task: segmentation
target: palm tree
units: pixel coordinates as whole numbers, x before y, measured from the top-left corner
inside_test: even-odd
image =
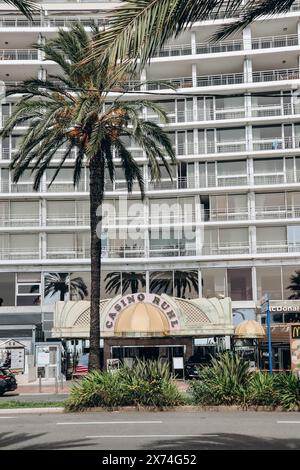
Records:
[[[219,30],[213,39],[217,40],[227,36],[243,28],[259,17],[288,12],[295,0],[250,0],[243,6],[243,0],[128,0],[124,4],[110,12],[110,25],[105,34],[98,39],[93,50],[87,60],[101,56],[106,52],[109,56],[112,63],[120,61],[125,65],[140,62],[141,68],[147,63],[156,51],[162,47],[170,38],[175,37],[185,30],[191,27],[193,23],[211,18],[216,18],[221,8],[227,17],[239,16],[237,20]]]
[[[107,58],[102,60],[100,73],[98,73],[97,63],[92,61],[78,68],[78,62],[82,61],[89,49],[93,47],[95,35],[100,33],[95,27],[89,34],[80,24],[75,24],[69,31],[60,30],[56,38],[36,47],[43,50],[47,59],[55,62],[62,70],[62,75],[53,75],[44,81],[35,79],[27,80],[13,90],[7,90],[7,96],[21,94],[12,114],[0,134],[8,137],[17,126],[28,124],[28,128],[13,158],[11,166],[13,170],[13,179],[16,183],[26,170],[30,169],[34,176],[34,189],[38,190],[42,176],[49,167],[56,167],[50,186],[73,150],[76,149],[73,178],[75,186],[79,182],[83,165],[88,166],[90,175],[91,285],[91,308],[89,369],[96,369],[100,368],[100,353],[99,349],[100,333],[99,311],[100,303],[100,290],[102,217],[101,212],[105,191],[105,175],[107,169],[110,180],[114,181],[115,171],[115,154],[118,158],[126,179],[128,191],[131,192],[134,181],[138,182],[142,198],[144,194],[144,183],[141,170],[131,153],[125,147],[123,137],[132,139],[134,146],[142,149],[148,159],[153,179],[160,179],[160,160],[172,178],[166,156],[175,164],[175,157],[170,139],[161,127],[140,117],[144,108],[150,108],[166,123],[166,115],[156,104],[146,100],[126,101],[123,96],[109,104],[104,104],[114,83],[115,69],[110,68]],[[58,149],[64,149],[59,163],[55,162]]]
[[[140,287],[144,288],[146,285],[145,273],[133,272],[122,272],[122,281],[121,278],[121,272],[111,272],[106,275],[104,281],[106,284],[105,289],[108,294],[114,293],[115,295],[121,291],[121,285],[122,287],[122,295],[130,288],[131,293],[137,293]]]
[[[290,280],[291,284],[286,288],[293,292],[289,297],[290,300],[299,300],[300,298],[300,270],[299,270],[294,273],[296,274],[291,275]]]
[[[59,292],[60,297],[60,301],[65,301],[65,295],[70,291],[72,295],[73,293],[79,296],[81,300],[88,296],[88,290],[86,285],[84,281],[81,277],[72,278],[69,273],[48,273],[45,277],[44,295],[52,297]]]
[[[176,293],[176,297],[181,298],[185,298],[187,292],[191,293],[193,289],[198,291],[198,271],[174,271],[174,288]],[[150,283],[150,291],[155,292],[160,292],[162,291],[166,293],[170,291],[172,287],[173,281],[173,273],[166,272],[162,274],[160,273],[153,277]]]
[[[39,10],[39,7],[34,0],[3,0],[9,5],[11,5],[15,7],[28,18],[31,19],[32,17],[32,13]]]

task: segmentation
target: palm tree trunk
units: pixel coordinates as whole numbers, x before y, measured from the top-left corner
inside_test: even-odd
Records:
[[[91,293],[90,316],[90,341],[89,364],[89,370],[100,369],[101,365],[100,360],[100,292],[101,270],[101,239],[97,234],[99,234],[99,228],[98,224],[101,223],[101,216],[98,221],[97,210],[99,214],[99,206],[101,209],[102,197],[101,183],[104,179],[101,162],[101,155],[95,155],[90,162],[90,218],[91,240]]]

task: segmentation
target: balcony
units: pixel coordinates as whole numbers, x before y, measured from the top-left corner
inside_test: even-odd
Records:
[[[168,257],[191,256],[196,256],[196,248],[194,243],[187,244],[181,243],[176,244],[166,245],[156,245],[150,247],[149,254],[150,258],[157,257]]]
[[[286,80],[294,80],[299,79],[299,69],[295,68],[294,68],[289,69],[270,70],[258,71],[254,71],[252,74],[252,79],[254,83],[263,82],[277,81]]]
[[[53,247],[49,248],[48,246],[46,256],[47,259],[86,259],[90,258],[90,248],[77,248],[77,249],[73,247],[65,248],[59,247],[55,248]]]
[[[297,34],[293,34],[291,35],[284,35],[264,37],[252,38],[251,45],[253,50],[254,49],[261,49],[272,48],[297,46],[298,44],[298,36]]]
[[[295,149],[300,147],[300,138],[298,137],[293,138],[291,137],[290,137],[283,138],[277,138],[267,139],[253,140],[253,150],[256,151],[261,151],[289,149]]]
[[[16,260],[39,259],[40,255],[39,250],[35,249],[15,248],[4,248],[0,249],[0,259],[3,260]]]
[[[0,19],[0,28],[48,28],[54,28],[71,27],[74,23],[80,22],[83,26],[88,27],[94,22],[97,26],[104,26],[109,24],[109,20],[104,18],[92,17],[73,17],[69,16],[55,17],[43,17],[45,18],[37,17],[29,20],[21,16],[8,17],[2,16]]]
[[[207,256],[215,256],[230,255],[249,254],[250,252],[250,248],[249,243],[243,242],[236,243],[232,242],[233,243],[221,244],[204,244],[202,248],[202,255]]]
[[[33,49],[13,49],[9,50],[8,49],[4,50],[0,50],[0,61],[34,61],[39,60],[39,54],[37,50]]]
[[[50,227],[53,226],[89,226],[90,224],[90,218],[89,214],[65,215],[57,214],[59,215],[53,215],[47,217],[46,221],[46,225]]]
[[[262,207],[257,207],[256,210],[256,218],[257,220],[262,219],[283,219],[300,218],[300,207],[295,206],[291,207],[279,206],[266,206]]]
[[[242,207],[244,208],[232,209],[226,209],[222,210],[218,209],[204,209],[204,221],[207,222],[230,221],[234,221],[245,220],[249,219],[249,212],[247,207]]]
[[[289,243],[285,241],[257,241],[257,244],[256,251],[258,254],[265,253],[274,253],[272,254],[281,253],[299,253],[300,251],[300,244],[298,243]]]

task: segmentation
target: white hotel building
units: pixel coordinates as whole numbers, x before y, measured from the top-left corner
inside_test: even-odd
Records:
[[[102,298],[108,298],[118,293],[131,292],[125,281],[136,276],[139,292],[179,294],[187,298],[231,296],[235,322],[256,318],[256,309],[263,294],[269,293],[271,300],[285,301],[292,293],[287,289],[292,275],[300,266],[300,103],[296,93],[300,88],[300,3],[296,0],[290,13],[264,21],[257,21],[233,39],[212,45],[207,41],[216,28],[228,21],[220,12],[217,19],[196,24],[158,53],[141,76],[141,80],[168,80],[177,87],[176,91],[157,83],[143,85],[138,95],[151,93],[168,112],[170,122],[166,127],[174,142],[179,166],[173,170],[173,182],[165,174],[159,183],[151,182],[145,155],[137,148],[132,150],[143,170],[146,183],[144,211],[136,222],[140,226],[141,236],[139,240],[121,239],[106,242],[103,255]],[[47,171],[39,191],[33,192],[30,174],[26,175],[16,184],[12,182],[8,165],[24,129],[20,128],[16,135],[2,140],[0,155],[0,332],[0,338],[16,337],[23,340],[37,330],[37,338],[41,338],[41,328],[48,338],[52,325],[54,303],[60,296],[43,295],[48,273],[70,273],[70,277],[81,277],[89,286],[89,190],[87,169],[80,184],[74,189],[72,182],[72,158],[68,160],[52,186],[48,188],[54,169]],[[10,85],[29,77],[43,77],[57,71],[57,66],[45,59],[32,45],[46,38],[54,37],[60,27],[66,27],[78,20],[87,25],[91,19],[104,25],[105,11],[118,4],[110,1],[54,1],[42,3],[44,11],[31,22],[3,3],[0,4],[0,79]],[[154,240],[150,233],[164,224],[163,218],[153,216],[152,205],[158,203],[190,205],[188,221],[174,214],[169,239]],[[121,171],[117,171],[115,184],[107,184],[107,200],[116,205],[117,215],[110,220],[110,228],[124,225],[123,213],[118,212],[119,197],[127,194]],[[196,279],[192,291],[177,288],[181,276]],[[109,292],[106,276],[113,272],[115,281],[119,275],[119,291]],[[0,121],[4,122],[11,111],[12,102],[2,103]],[[185,240],[181,235],[182,224],[188,224],[195,236]],[[137,95],[138,84],[129,84],[130,97]],[[140,199],[135,187],[129,205]],[[64,299],[76,300],[78,294],[70,292]],[[201,244],[201,234],[204,226],[204,240]]]

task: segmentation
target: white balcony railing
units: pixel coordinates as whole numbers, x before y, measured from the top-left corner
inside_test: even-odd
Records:
[[[33,49],[13,49],[7,50],[9,49],[5,50],[0,50],[0,61],[30,61],[37,60],[39,59],[39,55],[37,50]]]

